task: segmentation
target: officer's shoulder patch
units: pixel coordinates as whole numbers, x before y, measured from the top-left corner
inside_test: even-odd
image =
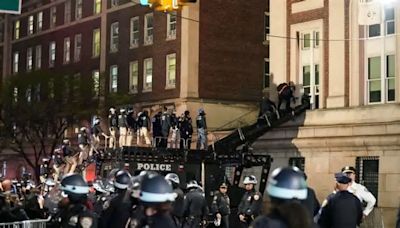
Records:
[[[258,201],[260,198],[259,194],[255,194],[253,198],[254,198],[255,201]]]
[[[73,216],[69,219],[68,224],[68,225],[75,226],[76,226],[76,225],[78,221],[78,216]]]
[[[327,201],[326,199],[322,202],[321,207],[325,207],[328,203],[328,199]]]
[[[93,218],[89,217],[84,217],[80,218],[80,224],[82,227],[83,228],[90,228],[92,226],[93,222]]]
[[[215,195],[214,197],[213,197],[214,202],[215,201],[219,198]]]

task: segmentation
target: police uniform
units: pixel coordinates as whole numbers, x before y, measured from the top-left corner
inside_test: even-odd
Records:
[[[140,114],[138,119],[139,131],[138,140],[137,144],[140,145],[142,135],[145,139],[145,143],[148,145],[150,145],[151,144],[149,136],[148,127],[149,129],[150,120],[146,111],[145,111],[141,114]]]
[[[174,189],[174,194],[175,192],[177,196],[175,200],[172,205],[172,210],[171,214],[175,224],[179,226],[183,223],[182,222],[184,211],[184,198],[185,196],[182,190],[179,187]]]
[[[341,190],[343,191],[339,191],[329,198],[323,206],[321,210],[321,214],[318,223],[321,228],[354,228],[360,225],[363,216],[362,213],[362,209],[360,201],[355,195],[346,190]],[[346,184],[350,183],[351,179],[343,174],[340,173],[335,175],[337,182],[342,184]]]
[[[167,147],[169,133],[171,126],[171,118],[169,113],[167,112],[169,111],[164,111],[164,112],[161,117],[161,125],[162,137],[163,137],[160,144],[161,144],[160,147],[165,148]]]
[[[73,204],[71,205],[70,205],[62,211],[60,216],[61,220],[60,227],[63,228],[97,228],[97,219],[95,215],[87,209],[84,205],[78,204]]]
[[[100,221],[101,226],[99,227],[101,227],[108,228],[106,227],[124,228],[127,223],[127,222],[130,217],[130,210],[132,207],[133,203],[131,199],[128,191],[122,191],[118,193],[110,200],[109,205],[105,205],[106,208],[101,215],[101,223]]]
[[[193,132],[192,120],[190,116],[188,111],[185,111],[185,114],[180,119],[178,125],[179,125],[180,139],[181,137],[180,144],[180,148],[183,148],[190,149],[192,136]]]
[[[127,116],[124,109],[121,109],[121,112],[119,116],[118,117],[118,126],[120,131],[119,144],[120,147],[127,146],[127,128],[128,130]]]
[[[230,200],[228,195],[227,194],[223,194],[219,191],[214,195],[211,207],[211,210],[214,216],[215,215],[219,213],[222,217],[221,219],[221,223],[220,227],[224,227],[229,228],[229,216],[231,212],[230,209]]]
[[[368,216],[370,212],[374,209],[374,206],[376,202],[376,199],[372,193],[368,191],[368,189],[364,186],[360,184],[353,181],[350,185],[348,189],[348,191],[352,193],[362,202],[366,202],[367,204],[363,211],[364,216]],[[356,169],[355,168],[350,166],[347,166],[342,169],[342,173],[346,173],[351,172],[355,174],[356,173]]]
[[[186,228],[200,227],[200,224],[205,220],[208,213],[207,203],[203,192],[198,188],[193,188],[189,190],[189,191],[186,195],[184,201],[184,211],[185,219],[183,227]]]
[[[80,150],[81,148],[81,153],[79,156],[79,160],[78,164],[82,164],[84,160],[87,160],[89,155],[89,138],[86,132],[86,130],[81,130],[81,131],[78,135],[78,143]]]
[[[161,141],[160,137],[162,136],[161,123],[161,112],[160,112],[156,114],[155,114],[152,119],[151,122],[152,122],[153,142],[153,146],[158,147],[160,146],[161,142]]]
[[[118,128],[118,115],[112,112],[111,113],[108,117],[109,123],[109,127],[111,138],[110,136],[109,148],[115,148],[116,146],[116,140],[117,142],[116,136]]]
[[[207,145],[208,147],[207,140],[207,126],[206,119],[205,115],[204,110],[201,109],[200,108],[199,113],[196,119],[196,122],[198,134],[197,148],[196,149],[200,150],[203,146],[203,150],[207,150]]]
[[[246,223],[242,222],[241,223],[243,227],[246,227],[251,224],[251,223],[257,216],[261,214],[262,206],[262,197],[261,193],[256,191],[254,189],[250,191],[246,191],[243,197],[242,198],[240,203],[238,207],[238,214],[240,215],[244,215],[246,220]]]
[[[133,137],[135,133],[137,130],[137,123],[134,117],[133,116],[134,113],[132,109],[129,109],[128,112],[126,120],[127,120],[128,128],[127,137],[126,146],[131,146],[132,144]]]

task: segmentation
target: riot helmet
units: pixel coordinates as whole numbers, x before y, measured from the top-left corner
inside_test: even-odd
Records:
[[[180,180],[178,175],[175,173],[168,173],[165,177],[166,180],[170,181],[170,182],[175,184],[178,185],[180,184]]]
[[[124,170],[121,170],[117,172],[115,176],[114,187],[118,189],[123,190],[127,189],[131,183],[131,176],[128,172]]]
[[[198,184],[196,180],[192,180],[190,181],[189,181],[187,185],[187,189],[197,188],[201,188],[199,184]]]
[[[244,178],[243,183],[244,185],[251,184],[256,185],[257,183],[257,179],[254,175],[251,175],[247,176]]]
[[[146,205],[158,204],[163,203],[173,202],[177,196],[173,191],[172,187],[168,182],[163,176],[157,174],[155,175],[152,174],[144,178],[141,184],[140,200]]]
[[[274,170],[268,180],[267,189],[266,189],[268,194],[271,198],[275,198],[285,200],[289,200],[294,199],[303,200],[307,198],[307,185],[302,171],[296,167],[286,167],[284,168],[278,168]]]
[[[61,190],[63,191],[63,195],[68,197],[69,200],[74,203],[86,198],[88,193],[89,193],[89,187],[87,183],[81,175],[77,174],[71,174],[64,176],[61,182]]]

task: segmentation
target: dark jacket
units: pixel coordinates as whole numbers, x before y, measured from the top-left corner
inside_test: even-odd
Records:
[[[186,195],[184,202],[184,213],[185,217],[189,217],[204,218],[208,215],[208,210],[207,203],[202,191],[198,189],[191,189]]]
[[[218,213],[219,213],[223,216],[230,215],[231,211],[230,210],[230,200],[228,195],[226,194],[222,194],[222,193],[218,191],[215,195],[213,199],[211,207],[211,211],[214,215]]]
[[[97,228],[97,217],[84,206],[85,205],[79,204],[71,204],[62,210],[60,215],[61,221],[60,226],[58,227],[65,228],[82,228],[84,227]]]
[[[238,214],[242,214],[246,216],[254,218],[261,214],[263,200],[262,199],[262,195],[254,190],[250,191],[246,191],[242,198],[242,199],[238,207]]]
[[[177,195],[177,197],[173,203],[172,206],[173,209],[171,213],[174,216],[180,218],[182,218],[184,213],[184,196],[185,198],[183,191],[179,188],[175,188],[174,191]]]
[[[253,228],[288,228],[288,227],[285,222],[281,219],[277,218],[272,218],[262,215],[264,216],[260,216],[252,223],[250,227]]]
[[[301,201],[308,211],[310,215],[310,216],[312,220],[314,216],[317,215],[320,209],[320,204],[313,189],[308,187],[308,189],[307,198],[303,201]]]
[[[101,215],[99,224],[100,226],[98,227],[109,228],[107,227],[120,228],[125,228],[127,222],[131,215],[130,211],[133,205],[133,202],[130,196],[128,191],[124,190],[126,191],[121,191],[116,194],[110,201],[108,208],[105,209]]]
[[[320,218],[318,222],[321,228],[355,228],[360,225],[363,215],[362,209],[360,201],[356,196],[351,193],[347,191],[339,191],[332,197],[328,200],[326,205],[322,209]]]

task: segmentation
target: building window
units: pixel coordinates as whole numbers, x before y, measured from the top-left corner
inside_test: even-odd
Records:
[[[386,58],[386,98],[388,102],[396,101],[395,100],[395,89],[396,85],[395,76],[395,56],[393,55],[387,55]]]
[[[94,97],[99,97],[100,93],[100,74],[99,70],[94,70],[92,73],[93,93]]]
[[[99,0],[94,0],[94,14],[98,14],[101,13],[101,2],[103,1]]]
[[[36,27],[37,32],[41,31],[42,30],[43,22],[43,12],[38,12],[37,17],[37,29]]]
[[[320,39],[320,32],[316,31],[312,34],[314,34],[314,39],[313,37],[314,41],[314,47],[317,48],[319,47]]]
[[[19,52],[14,52],[13,57],[13,73],[16,74],[19,72]]]
[[[380,32],[381,26],[380,24],[375,24],[373,25],[369,25],[368,28],[368,37],[375,37],[380,36]]]
[[[81,34],[77,34],[75,35],[74,44],[74,62],[79,62],[81,58],[81,52],[82,36]]]
[[[302,45],[303,43],[302,48],[305,49],[309,49],[310,47],[310,37],[311,39],[310,33],[305,33],[307,34],[303,34]]]
[[[265,58],[264,61],[264,75],[263,82],[264,88],[269,88],[270,86],[270,79],[271,81],[270,76],[271,76],[270,73],[270,60],[267,58]]]
[[[56,45],[55,41],[51,41],[53,42],[50,42],[49,47],[49,67],[54,67],[56,58]]]
[[[131,48],[138,47],[139,43],[139,17],[134,17],[133,19],[132,17],[130,23],[131,27],[130,42],[130,46]]]
[[[319,92],[320,88],[319,84],[320,72],[320,68],[319,64],[315,64],[317,65],[314,65],[314,72],[315,76],[314,81],[314,87],[315,97],[313,99],[313,104],[314,104],[313,108],[319,109]]]
[[[26,89],[26,93],[25,94],[27,103],[30,103],[32,100],[32,91],[31,87],[29,87]]]
[[[396,34],[395,33],[395,13],[394,8],[386,8],[385,11],[385,21],[386,35]]]
[[[38,103],[41,99],[41,85],[40,83],[35,86],[34,87],[34,98]]]
[[[119,5],[119,0],[111,0],[111,6],[114,7]]]
[[[37,45],[36,47],[35,56],[35,67],[37,70],[41,69],[42,54],[42,50],[41,45]]]
[[[170,54],[166,56],[166,67],[167,67],[166,71],[167,75],[166,80],[166,87],[167,89],[171,88],[175,88],[176,84],[176,54],[174,53],[175,54]]]
[[[168,14],[167,15],[167,38],[168,40],[172,39],[176,39],[176,28],[177,18],[176,13],[170,13]]]
[[[67,0],[65,3],[64,18],[64,23],[69,23],[71,20],[71,0]]]
[[[75,99],[79,98],[79,92],[80,94],[79,88],[80,90],[81,74],[79,73],[77,73],[73,75],[73,82],[72,89],[72,93]]]
[[[75,19],[78,20],[82,18],[82,0],[76,0],[75,4],[76,3],[75,7],[76,5],[75,12]]]
[[[32,70],[33,66],[33,57],[32,48],[28,48],[27,51],[27,63],[26,67],[28,72]]]
[[[63,62],[64,64],[68,64],[70,61],[70,38],[68,37],[67,36],[64,40],[64,47],[63,58]]]
[[[143,92],[147,92],[152,90],[152,82],[153,74],[152,76],[153,70],[153,62],[152,58],[146,58],[148,59],[144,59],[144,73],[143,88]]]
[[[93,30],[93,39],[92,56],[94,57],[98,57],[100,54],[100,29],[97,29]]]
[[[48,85],[48,94],[50,99],[53,99],[55,97],[54,88],[54,79],[50,79]]]
[[[56,21],[57,17],[56,12],[56,7],[54,6],[50,8],[50,28],[54,28],[56,25]]]
[[[134,62],[130,62],[130,85],[129,92],[132,93],[137,93],[138,91],[138,61],[132,61]]]
[[[115,92],[113,93],[117,92],[118,88],[118,66],[114,65],[110,67],[110,92]]]
[[[151,45],[153,42],[153,13],[150,13],[145,15],[144,32],[144,44],[147,45]]]
[[[365,186],[375,197],[378,202],[379,177],[379,157],[375,156],[368,156],[364,157],[357,157],[356,160],[356,168],[357,172],[356,177],[356,182],[361,184]],[[374,205],[378,205],[377,203]]]
[[[289,163],[288,165],[290,166],[294,166],[298,168],[303,171],[305,170],[305,158],[303,157],[290,157],[289,159]]]
[[[381,102],[381,57],[370,57],[372,58],[368,58],[368,85],[369,103],[380,102]]]
[[[311,91],[311,81],[310,76],[311,78],[310,66],[308,65],[304,66],[303,67],[303,84],[304,94],[306,95],[310,95]]]
[[[118,51],[119,33],[119,23],[117,22],[115,22],[111,24],[110,37],[110,52],[116,52]]]
[[[14,22],[14,39],[19,39],[20,37],[20,21],[18,20]]]
[[[34,32],[34,17],[32,14],[30,17],[29,15],[28,22],[28,35],[32,35]]]
[[[264,15],[264,39],[265,41],[269,40],[270,28],[270,14],[269,12],[265,12]]]
[[[14,101],[14,103],[17,103],[18,101],[18,87],[14,87],[13,95]]]

